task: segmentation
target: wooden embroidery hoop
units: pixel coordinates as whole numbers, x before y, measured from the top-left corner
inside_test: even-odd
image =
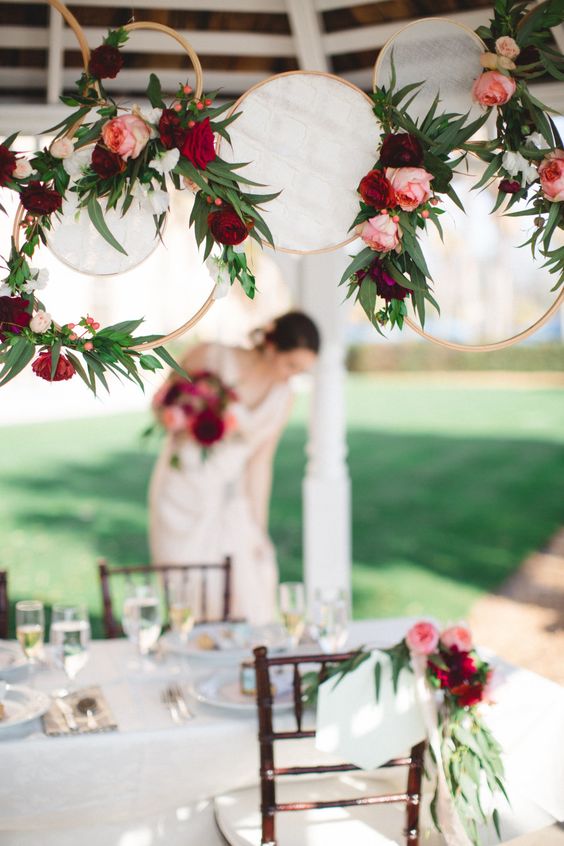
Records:
[[[553,303],[532,325],[510,337],[497,342],[473,345],[454,342],[438,337],[426,332],[409,317],[405,317],[405,322],[416,334],[437,345],[453,350],[467,352],[489,352],[504,349],[530,337],[549,321],[564,302],[564,285]],[[433,20],[443,22],[447,21],[465,31],[479,43],[485,52],[486,47],[481,38],[473,31],[464,25],[446,18],[438,17],[434,18],[425,18],[420,21],[415,21],[403,27],[391,36],[381,49],[373,70],[373,87],[375,87],[379,70],[385,51],[402,32],[413,27],[422,22]],[[483,69],[477,68],[477,75]]]
[[[141,21],[128,24],[123,28],[128,32],[139,30],[151,30],[164,33],[174,39],[186,52],[192,63],[195,76],[195,87],[194,96],[199,99],[203,90],[203,74],[200,61],[196,53],[189,43],[177,32],[171,28],[159,23]],[[134,351],[142,352],[168,343],[183,335],[197,324],[211,308],[215,301],[215,286],[203,304],[188,320],[168,334],[160,336],[157,340],[150,341],[130,347]],[[83,31],[75,16],[70,11],[60,0],[47,0],[48,4],[61,14],[75,35],[80,47],[84,68],[88,68],[90,57],[90,49]],[[15,214],[12,236],[13,236],[15,248],[19,249],[21,224],[26,212],[24,208],[20,202]],[[82,122],[82,119],[70,127],[64,137],[72,137]]]

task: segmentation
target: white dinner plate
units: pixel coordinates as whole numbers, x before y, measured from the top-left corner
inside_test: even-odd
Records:
[[[199,702],[211,706],[251,713],[256,712],[256,701],[254,696],[241,694],[238,671],[224,669],[195,682],[193,689],[193,694]],[[293,706],[293,691],[291,685],[291,676],[285,673],[279,676],[275,682],[276,688],[273,705],[274,711],[290,710]]]
[[[22,668],[27,664],[27,660],[18,643],[7,641],[0,641],[0,678],[3,678],[15,671]]]
[[[239,663],[244,659],[252,657],[252,651],[255,646],[264,645],[271,651],[279,651],[284,642],[284,637],[281,627],[275,625],[260,627],[253,627],[245,623],[225,623],[219,622],[197,625],[186,642],[182,642],[177,634],[171,631],[165,633],[161,639],[170,651],[213,664]]]
[[[0,682],[0,696],[4,709],[4,719],[0,720],[0,731],[35,719],[41,716],[49,709],[50,699],[47,694],[22,685],[13,685]],[[4,686],[6,692],[2,696]]]

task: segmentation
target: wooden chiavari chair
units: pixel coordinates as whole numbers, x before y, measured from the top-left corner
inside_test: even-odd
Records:
[[[9,607],[8,596],[7,573],[6,571],[0,571],[0,639],[7,639],[9,630]]]
[[[168,593],[169,577],[175,575],[185,578],[195,575],[199,576],[200,590],[200,614],[197,622],[204,623],[212,621],[207,614],[210,605],[209,588],[209,574],[218,572],[223,575],[222,598],[221,602],[222,610],[219,618],[215,617],[213,621],[225,622],[231,619],[231,559],[228,555],[222,562],[209,564],[165,565],[152,566],[148,565],[109,567],[106,561],[102,559],[98,563],[99,575],[102,594],[104,630],[106,638],[116,638],[123,634],[121,626],[117,621],[112,602],[112,593],[109,580],[119,576],[128,579],[137,576],[162,578],[166,606],[169,611],[169,598]]]
[[[245,846],[257,843],[259,833],[261,846],[304,846],[311,842],[320,843],[319,834],[311,840],[307,836],[308,826],[319,825],[310,814],[298,831],[298,824],[289,837],[277,840],[276,816],[287,812],[344,809],[351,826],[348,830],[342,814],[335,823],[321,822],[325,833],[322,841],[330,846],[359,846],[363,844],[404,844],[408,846],[419,846],[419,815],[424,749],[424,741],[412,748],[409,755],[388,761],[379,770],[404,767],[407,771],[403,789],[374,795],[345,795],[342,774],[362,771],[357,767],[347,763],[276,767],[274,749],[279,742],[315,738],[314,728],[304,728],[304,709],[301,666],[320,665],[319,676],[321,682],[327,677],[327,667],[337,665],[354,657],[355,652],[324,655],[290,656],[269,656],[266,647],[255,648],[256,692],[259,724],[258,737],[260,760],[260,790],[253,788],[215,798],[216,819],[220,832],[230,846]],[[271,671],[286,667],[292,674],[294,727],[288,730],[275,730],[273,723],[273,687],[276,683],[276,675]],[[292,801],[280,801],[278,794],[279,780],[289,776],[300,777],[307,775],[317,776],[314,782],[297,779],[290,785],[298,798]],[[385,834],[380,834],[379,815],[385,806],[406,806],[403,816],[394,811],[391,826],[397,830],[392,841],[389,834],[390,820],[388,816]],[[326,779],[327,773],[333,776],[332,783]],[[342,790],[341,798],[335,795],[338,789]],[[355,820],[355,811],[363,817]],[[253,806],[261,812],[252,814]]]

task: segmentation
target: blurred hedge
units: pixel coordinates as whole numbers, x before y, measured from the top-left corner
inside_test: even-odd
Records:
[[[564,371],[564,344],[557,343],[533,345],[519,344],[499,351],[480,353],[461,352],[449,350],[430,343],[426,342],[410,344],[364,344],[352,345],[349,349],[347,357],[347,367],[352,372],[412,371],[529,371]]]

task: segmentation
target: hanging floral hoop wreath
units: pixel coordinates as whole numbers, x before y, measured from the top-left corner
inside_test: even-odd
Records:
[[[158,23],[135,22],[109,33],[103,44],[91,53],[78,21],[59,0],[48,0],[64,17],[78,39],[85,68],[74,96],[61,98],[65,104],[78,109],[51,131],[59,130],[51,146],[35,155],[30,163],[20,159],[10,150],[15,134],[0,147],[0,164],[3,168],[0,184],[19,192],[22,198],[15,216],[11,253],[7,263],[8,274],[0,289],[0,386],[13,378],[33,359],[38,347],[41,355],[33,364],[34,373],[52,382],[67,379],[77,373],[95,393],[98,380],[107,388],[106,370],[142,384],[137,367],[151,371],[162,368],[164,362],[185,375],[163,346],[196,325],[236,279],[252,299],[256,285],[241,244],[249,237],[272,239],[259,208],[277,194],[251,195],[240,187],[250,181],[235,173],[243,164],[227,164],[217,157],[215,135],[230,139],[226,128],[237,116],[219,118],[232,104],[213,107],[215,95],[203,96],[202,68],[194,49],[177,31]],[[156,232],[160,235],[168,206],[167,176],[177,190],[185,185],[196,192],[191,218],[198,244],[205,244],[204,257],[216,285],[197,313],[168,335],[134,336],[142,320],[126,321],[103,329],[90,315],[81,319],[78,324],[57,325],[34,294],[44,283],[44,272],[31,268],[28,262],[39,243],[47,243],[51,214],[58,211],[68,191],[72,191],[102,237],[118,251],[126,252],[108,229],[99,199],[104,197],[108,210],[121,206],[122,216],[128,212],[137,190],[152,203]],[[129,33],[143,29],[161,32],[175,39],[189,56],[195,72],[195,91],[190,85],[181,85],[170,107],[164,102],[158,77],[151,73],[147,94],[152,107],[146,115],[137,107],[118,117],[118,106],[105,91],[101,80],[116,77],[124,62],[119,49],[128,39]],[[72,179],[67,165],[79,153],[87,156]],[[84,122],[93,109],[99,114],[93,125]],[[221,249],[220,255],[210,255],[217,244]],[[25,241],[20,246],[21,232],[25,231]]]
[[[515,0],[497,0],[491,25],[469,33],[483,45],[481,76],[479,70],[471,92],[474,101],[484,108],[482,117],[467,124],[466,115],[438,114],[438,97],[423,120],[412,120],[407,111],[409,103],[423,83],[413,83],[395,91],[395,72],[392,58],[392,78],[388,89],[375,86],[373,95],[375,115],[385,129],[378,161],[357,187],[361,196],[360,211],[352,226],[368,246],[351,261],[340,282],[348,285],[348,297],[355,297],[378,332],[385,325],[409,326],[422,337],[447,348],[478,352],[502,349],[531,336],[553,316],[564,301],[564,289],[535,324],[505,340],[489,344],[469,345],[446,341],[424,331],[426,300],[439,309],[430,291],[432,282],[417,236],[430,219],[441,234],[439,201],[442,192],[463,209],[450,184],[455,168],[471,153],[489,165],[474,189],[497,182],[499,194],[493,212],[507,201],[504,212],[510,216],[534,216],[536,230],[526,243],[545,260],[544,266],[559,277],[553,291],[564,282],[564,248],[551,249],[551,240],[557,227],[564,228],[564,146],[547,108],[528,91],[527,80],[546,73],[564,81],[564,58],[548,44],[550,28],[564,21],[564,10],[550,0],[530,10]],[[491,142],[476,142],[471,139],[495,108],[497,112],[497,135]],[[408,317],[405,301],[411,296],[421,327]],[[528,208],[523,211],[509,211],[516,201],[528,199]],[[381,52],[379,60],[400,33],[417,24],[410,24],[390,39]],[[526,63],[516,61],[522,53]],[[380,65],[375,63],[374,81]],[[378,308],[378,296],[385,304]]]

